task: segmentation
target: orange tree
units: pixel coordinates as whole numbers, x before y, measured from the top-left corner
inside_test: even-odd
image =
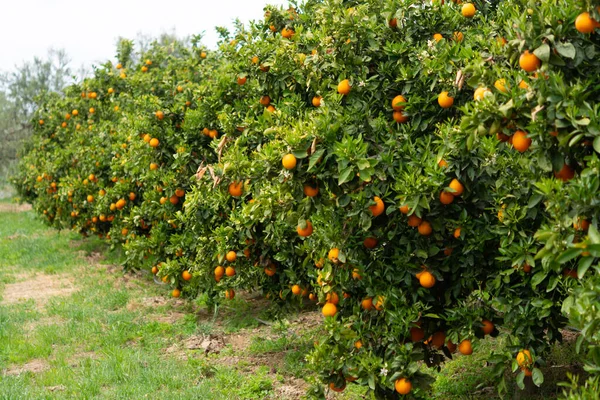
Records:
[[[455,2],[403,0],[307,1],[301,8],[266,8],[265,19],[223,35],[217,52],[204,51],[195,38],[190,45],[156,45],[135,62],[130,42],[121,42],[118,66],[107,64],[92,77],[39,107],[37,133],[25,152],[15,182],[20,192],[50,223],[104,235],[114,244],[124,243],[129,268],[149,268],[173,288],[173,296],[207,293],[213,301],[233,298],[237,288],[262,290],[267,297],[284,304],[320,303],[327,330],[307,359],[329,390],[343,391],[347,382],[367,386],[380,399],[407,395],[426,399],[431,377],[419,368],[419,361],[434,367],[457,351],[468,357],[486,335],[506,334],[508,347],[489,356],[501,391],[506,390],[505,370],[512,370],[521,388],[526,378],[542,385],[544,356],[570,318],[581,327],[590,323],[574,311],[597,274],[600,239],[597,229],[600,136],[598,116],[598,11],[592,1],[524,0]],[[594,338],[589,336],[591,360],[595,360]],[[82,113],[76,117],[65,115],[76,106]],[[322,395],[322,387],[314,387],[312,395]]]

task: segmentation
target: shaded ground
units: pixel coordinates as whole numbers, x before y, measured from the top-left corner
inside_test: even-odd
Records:
[[[308,387],[306,380],[311,374],[303,359],[320,333],[322,318],[317,310],[291,314],[280,320],[272,320],[268,302],[254,294],[238,293],[236,299],[221,306],[216,316],[201,302],[170,298],[167,285],[156,285],[149,273],[124,274],[118,264],[120,255],[108,252],[96,239],[83,240],[75,234],[49,230],[34,219],[32,212],[15,212],[0,209],[0,399],[135,398],[194,399],[300,399]],[[501,340],[485,340],[471,357],[457,357],[437,372],[431,399],[497,399],[490,368],[486,368],[489,351],[503,346]],[[580,370],[581,365],[574,349],[575,336],[570,333],[567,344],[555,348],[548,358],[550,367],[544,369],[547,385],[539,393],[525,398],[556,398],[556,382],[564,380],[566,371]],[[329,397],[337,399],[369,399],[357,385],[349,385],[343,394]]]

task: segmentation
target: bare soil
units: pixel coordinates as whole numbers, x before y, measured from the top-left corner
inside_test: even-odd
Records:
[[[57,296],[65,296],[73,293],[76,289],[71,278],[65,275],[53,275],[39,274],[26,280],[6,285],[2,294],[3,298],[0,304],[4,305],[13,304],[23,301],[34,300],[37,307],[41,307],[51,298]]]

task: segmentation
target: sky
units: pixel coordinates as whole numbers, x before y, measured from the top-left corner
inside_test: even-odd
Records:
[[[205,32],[203,43],[210,48],[215,48],[218,37],[214,28],[219,25],[231,28],[236,17],[245,23],[263,18],[263,7],[268,4],[288,6],[288,0],[121,0],[117,1],[55,0],[2,0],[0,10],[0,71],[10,71],[25,61],[32,60],[34,56],[45,57],[49,48],[64,49],[71,59],[70,68],[77,71],[82,65],[88,69],[94,64],[99,64],[114,57],[118,37],[135,39],[138,34],[157,36],[164,32],[173,33],[180,37]]]

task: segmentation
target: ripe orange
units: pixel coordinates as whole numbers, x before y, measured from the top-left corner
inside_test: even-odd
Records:
[[[494,84],[494,87],[501,92],[505,93],[509,92],[508,91],[506,84],[506,80],[502,78],[497,80],[496,80]]]
[[[92,195],[88,195],[87,198],[86,197],[88,203],[92,203],[94,200],[94,196]]]
[[[488,335],[492,333],[494,330],[494,324],[490,321],[486,319],[483,319],[482,322],[483,327],[482,328],[484,335]]]
[[[323,305],[322,312],[323,316],[328,317],[333,317],[337,312],[337,308],[335,304],[327,302],[324,306]]]
[[[237,255],[235,251],[231,250],[226,255],[226,260],[231,263],[236,261],[237,257]]]
[[[259,60],[258,56],[253,56],[251,60],[252,63],[254,64],[258,64]]]
[[[408,217],[408,225],[411,227],[416,227],[420,225],[422,221],[423,220],[416,215],[417,214],[413,214]]]
[[[245,76],[241,76],[243,77],[238,77],[237,80],[238,85],[240,85],[240,86],[245,84],[247,80],[247,77]]]
[[[259,99],[260,104],[266,107],[270,105],[271,100],[269,96],[267,95],[263,96],[261,96],[260,101]]]
[[[339,253],[339,249],[337,248],[332,248],[328,253],[328,259],[333,262],[335,263],[338,261]]]
[[[447,91],[444,91],[439,94],[438,99],[438,104],[444,109],[452,107],[452,106],[454,102],[454,98],[449,96]]]
[[[339,303],[339,295],[335,292],[329,292],[326,297],[326,301],[329,303],[333,303],[334,305],[338,305]]]
[[[404,378],[401,378],[396,380],[394,386],[396,391],[401,395],[405,395],[411,392],[412,388],[412,384],[408,379]]]
[[[450,182],[449,187],[455,191],[451,193],[454,196],[461,196],[464,190],[464,186],[455,178]]]
[[[473,352],[473,346],[471,345],[471,341],[467,339],[464,339],[458,346],[458,351],[466,356],[470,356]]]
[[[235,268],[228,266],[225,270],[225,275],[229,277],[234,276],[236,273]]]
[[[192,275],[188,270],[182,272],[182,279],[185,279],[183,280],[188,281],[192,279]]]
[[[433,39],[437,42],[441,41],[443,38],[443,37],[440,33],[436,33],[433,35]]]
[[[491,93],[491,92],[488,88],[484,87],[479,87],[475,90],[474,95],[474,100],[477,101],[484,99],[486,93]]]
[[[173,205],[177,205],[179,202],[179,197],[175,195],[173,195],[169,198],[169,202]]]
[[[154,148],[158,147],[159,145],[159,140],[155,138],[153,138],[149,141],[149,145]]]
[[[516,131],[512,137],[512,144],[514,148],[518,151],[522,153],[526,151],[530,146],[532,141],[531,139],[527,137],[527,133],[523,131],[519,130],[517,131]]]
[[[290,29],[288,29],[284,27],[281,32],[282,37],[289,39],[295,34],[294,30]]]
[[[243,191],[243,182],[239,181],[235,181],[231,182],[228,188],[229,194],[234,197],[238,197],[242,195]]]
[[[156,116],[158,120],[162,120],[164,119],[164,115],[163,111],[159,111],[161,110],[155,112],[155,116]]]
[[[532,370],[531,370],[527,368],[523,367],[521,368],[520,368],[523,372],[525,376],[530,377],[532,376]]]
[[[402,103],[406,103],[407,100],[406,100],[404,96],[400,95],[397,95],[392,101],[392,107],[394,111],[401,111],[405,108],[404,104],[399,104]]]
[[[372,298],[368,297],[370,298],[366,298],[361,301],[361,308],[365,310],[371,310],[373,307],[373,303]]]
[[[364,239],[363,244],[366,248],[371,249],[375,248],[377,246],[378,242],[379,241],[375,238],[373,237],[368,237]]]
[[[221,266],[217,266],[214,271],[215,278],[216,277],[221,278],[225,273],[225,269]]]
[[[431,235],[432,231],[432,229],[431,224],[427,221],[423,221],[419,224],[418,228],[418,232],[423,236],[427,236]]]
[[[134,201],[136,198],[136,194],[134,192],[130,192],[129,195],[129,197],[130,201]]]
[[[360,270],[358,268],[354,268],[352,272],[352,278],[355,280],[362,280],[362,276],[360,274]]]
[[[393,113],[393,117],[394,121],[401,124],[407,122],[409,118],[408,116],[404,115],[402,111],[394,111]]]
[[[463,33],[459,31],[455,31],[453,35],[453,39],[457,42],[462,42],[464,38],[464,34]]]
[[[159,270],[157,266],[153,266],[151,270],[152,274],[156,275],[157,274]]]
[[[272,113],[276,110],[274,106],[272,105],[270,105],[266,108],[268,112]]]
[[[305,184],[303,188],[303,191],[305,195],[309,197],[313,197],[317,196],[319,192],[319,188],[317,187],[312,187],[311,185]]]
[[[361,349],[363,345],[361,340],[357,340],[354,344],[354,347],[359,350],[360,350],[360,347]]]
[[[457,345],[456,345],[449,340],[448,342],[447,340],[446,346],[451,353],[454,353],[456,351],[457,347]]]
[[[385,297],[383,296],[377,296],[377,300],[374,306],[375,306],[375,309],[379,311],[383,310],[383,308],[385,301]]]
[[[314,96],[312,100],[312,105],[315,107],[320,107],[322,98],[321,96]]]
[[[291,291],[294,295],[300,295],[302,292],[302,290],[298,284],[292,286]]]
[[[467,3],[463,5],[461,11],[462,15],[467,18],[471,18],[475,15],[476,11],[476,10],[475,6],[471,3]]]
[[[122,236],[126,236],[128,234],[128,230],[127,228],[123,228],[121,232]]]
[[[282,164],[285,169],[289,170],[294,169],[297,163],[296,157],[292,154],[287,154],[283,157],[282,162]]]
[[[400,206],[400,208],[399,209],[402,214],[408,214],[409,210],[409,206],[405,204],[405,205]]]
[[[409,331],[410,337],[412,342],[419,342],[423,340],[424,338],[424,331],[422,328],[418,327],[411,327]]]
[[[533,362],[532,356],[530,351],[526,349],[520,350],[516,357],[517,362],[520,367],[530,367]]]
[[[234,289],[227,289],[225,292],[225,298],[229,300],[231,300],[235,297],[235,293]]]
[[[178,197],[184,197],[185,193],[185,191],[181,188],[177,188],[175,191],[175,195]]]
[[[454,195],[451,193],[444,190],[441,190],[439,198],[441,203],[445,205],[448,205],[452,203],[454,199]]]
[[[338,88],[337,89],[339,94],[346,95],[348,95],[349,94],[351,90],[351,86],[349,81],[348,79],[344,79],[338,84]]]
[[[579,216],[573,224],[573,228],[576,230],[582,231],[586,231],[589,229],[590,223],[589,221],[584,218],[579,218]]]
[[[150,170],[155,171],[153,170],[157,170],[159,166],[157,165],[159,164],[154,163],[150,163]]]
[[[594,32],[594,30],[600,27],[600,23],[592,18],[588,12],[583,12],[576,18],[575,23],[576,28],[580,33],[589,34]]]
[[[345,382],[339,387],[336,386],[334,382],[331,382],[329,385],[330,390],[334,391],[335,392],[342,392],[344,391],[346,387],[346,383]]]
[[[301,228],[301,226],[299,226],[297,227],[297,231],[298,235],[302,237],[306,237],[310,236],[313,232],[313,228],[312,223],[308,220],[306,220],[306,226],[305,228]]]
[[[172,292],[172,297],[178,298],[179,296],[180,298],[181,293],[182,292],[178,289],[174,289]]]
[[[430,342],[431,346],[438,349],[443,347],[445,342],[446,336],[444,332],[440,331],[438,331],[433,334],[429,342]]]
[[[521,68],[527,72],[532,72],[538,69],[541,65],[541,61],[535,54],[531,53],[527,50],[519,57],[519,64]]]
[[[388,24],[390,28],[396,28],[397,26],[397,18],[393,18],[389,20]]]
[[[423,271],[418,277],[420,285],[425,288],[431,288],[435,285],[436,281],[436,278],[428,271]]]
[[[461,234],[461,227],[457,227],[459,228],[456,228],[453,234],[453,237],[457,239],[459,239]]]
[[[264,268],[264,271],[266,275],[271,277],[275,275],[276,271],[276,267],[274,264],[270,264],[270,265]]]
[[[373,216],[376,217],[380,215],[384,212],[385,209],[385,205],[383,201],[377,196],[376,196],[372,199],[374,200],[376,204],[371,206],[369,206],[370,211],[371,211]]]
[[[575,174],[575,171],[566,163],[564,163],[563,166],[560,171],[556,172],[554,172],[555,177],[565,182],[573,178]]]

